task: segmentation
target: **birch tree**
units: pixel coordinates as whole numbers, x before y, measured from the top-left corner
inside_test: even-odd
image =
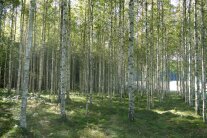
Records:
[[[47,1],[44,0],[43,3],[43,8],[44,10],[42,16],[42,46],[40,52],[40,58],[39,73],[39,79],[38,90],[39,92],[38,94],[39,96],[42,88],[43,72],[43,67],[44,59],[46,40],[46,21],[47,9],[46,5],[47,7]]]
[[[2,30],[2,22],[3,16],[2,18],[3,14],[3,0],[0,0],[0,38],[1,40]]]
[[[66,56],[67,52],[66,49],[67,51],[67,30],[66,26],[67,20],[67,0],[62,0],[61,3],[61,34],[60,33],[61,37],[61,57],[60,74],[60,85],[59,83],[60,89],[60,111],[62,119],[66,119],[65,106],[65,102],[66,86],[67,88],[66,83],[67,82],[66,75],[66,66],[67,60]]]
[[[199,55],[198,39],[198,30],[197,26],[198,28],[197,21],[197,7],[198,5],[197,0],[195,0],[194,3],[194,41],[195,53],[194,58],[195,56],[195,62],[194,60],[195,66],[195,82],[196,86],[195,93],[195,111],[198,115],[199,111],[199,94],[200,90],[199,79],[199,70],[198,65],[199,61],[199,57],[198,53]]]
[[[26,118],[26,113],[27,101],[28,87],[29,75],[30,59],[32,45],[33,35],[33,25],[34,13],[36,2],[35,0],[30,0],[30,4],[29,17],[28,34],[27,41],[27,45],[25,55],[25,62],[23,68],[24,75],[23,79],[22,92],[22,100],[21,104],[20,121],[20,127],[25,128],[27,127]]]
[[[25,0],[21,0],[21,9],[20,24],[20,35],[19,50],[19,61],[18,70],[17,85],[17,89],[16,93],[19,94],[20,87],[21,81],[22,66],[23,52],[22,53],[23,47],[23,36],[24,20],[24,12],[25,4]]]
[[[14,40],[13,39],[14,31],[13,27],[14,29],[14,12],[15,8],[13,4],[12,9],[11,25],[10,29],[11,27],[10,33],[10,37],[9,52],[9,67],[8,82],[8,87],[7,85],[8,89],[8,93],[12,92],[11,91],[11,89],[12,85],[11,87],[12,83],[12,58],[13,46]]]
[[[129,102],[129,108],[128,117],[130,121],[134,121],[135,117],[134,112],[135,105],[134,104],[134,96],[133,81],[134,73],[133,75],[134,71],[134,60],[133,56],[134,52],[134,0],[130,0],[129,5],[129,24],[130,22],[129,29],[129,39],[128,56],[128,86]]]
[[[201,50],[202,62],[201,60],[202,64],[202,89],[201,87],[202,96],[203,100],[202,98],[202,112],[203,122],[206,122],[206,69],[205,71],[206,65],[206,40],[205,41],[206,35],[206,31],[204,19],[205,14],[204,13],[204,0],[201,0],[201,40],[202,50],[201,48],[202,52]]]
[[[192,79],[192,74],[191,76],[192,72],[192,51],[191,53],[192,49],[192,45],[191,38],[190,38],[192,34],[191,23],[191,0],[189,0],[188,11],[188,34],[187,38],[188,48],[188,79],[187,77],[188,85],[188,102],[191,107],[192,105],[192,90],[193,92],[192,88],[193,90]]]

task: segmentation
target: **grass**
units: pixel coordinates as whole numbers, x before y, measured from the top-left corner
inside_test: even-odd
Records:
[[[66,110],[67,112],[67,120],[64,121],[60,119],[59,111],[59,107],[54,96],[49,101],[49,96],[43,94],[39,100],[31,99],[28,100],[27,117],[28,129],[23,131],[18,126],[18,118],[20,107],[20,100],[16,101],[8,100],[4,99],[7,96],[5,91],[1,90],[0,93],[0,137],[24,137],[26,136],[30,138],[48,137],[59,138],[118,138],[157,137],[161,138],[172,137],[205,137],[207,134],[207,124],[204,124],[200,116],[195,115],[193,109],[187,106],[180,97],[173,94],[168,95],[164,102],[160,103],[155,100],[155,108],[151,110],[146,110],[146,98],[142,97],[136,98],[136,106],[135,110],[136,114],[136,120],[133,122],[129,122],[127,114],[128,110],[128,102],[125,98],[121,103],[119,98],[115,98],[111,101],[107,98],[102,99],[101,97],[95,96],[93,98],[93,104],[88,108],[90,109],[88,115],[86,115],[85,106],[86,100],[84,96],[71,95],[71,100],[67,102]]]

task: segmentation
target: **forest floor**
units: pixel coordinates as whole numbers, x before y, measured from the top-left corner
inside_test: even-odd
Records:
[[[50,97],[47,95],[41,95],[41,98],[35,99],[31,96],[28,100],[27,116],[28,130],[22,130],[18,128],[20,105],[20,100],[16,100],[15,97],[9,96],[5,90],[1,89],[0,92],[0,137],[14,137],[16,138],[26,136],[30,138],[37,137],[72,138],[127,138],[150,137],[157,137],[161,138],[172,137],[207,137],[207,124],[204,124],[201,117],[194,114],[194,110],[186,105],[181,98],[172,93],[167,96],[164,102],[161,103],[155,99],[155,107],[151,110],[146,110],[146,97],[136,97],[136,110],[135,108],[136,116],[136,120],[133,122],[129,122],[127,114],[128,110],[128,103],[127,98],[121,102],[119,98],[113,98],[111,102],[106,96],[102,101],[102,98],[98,96],[93,96],[93,104],[88,108],[90,109],[88,115],[86,115],[85,106],[86,100],[85,96],[81,96],[76,94],[71,94],[71,100],[67,102],[66,110],[67,112],[67,120],[63,122],[60,118],[59,111],[59,107],[57,104],[55,96]]]

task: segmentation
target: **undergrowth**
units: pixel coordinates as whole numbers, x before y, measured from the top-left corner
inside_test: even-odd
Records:
[[[106,97],[103,98],[96,95],[93,96],[93,104],[89,106],[89,112],[86,114],[85,106],[86,102],[85,96],[73,94],[70,95],[70,101],[67,101],[66,110],[67,120],[60,120],[59,107],[56,96],[41,95],[40,99],[28,98],[27,119],[28,130],[23,130],[18,127],[19,123],[20,100],[13,100],[11,95],[10,99],[4,90],[0,90],[0,137],[27,137],[31,138],[33,137],[37,138],[42,137],[67,138],[126,138],[149,137],[157,137],[161,138],[172,137],[205,137],[207,134],[207,125],[203,123],[201,117],[194,114],[194,110],[186,105],[180,97],[170,93],[163,102],[159,102],[155,97],[155,107],[151,110],[146,110],[146,97],[137,96],[135,106],[136,104],[135,113],[136,113],[134,122],[128,121],[128,103],[127,98],[121,99],[117,97],[111,100]]]

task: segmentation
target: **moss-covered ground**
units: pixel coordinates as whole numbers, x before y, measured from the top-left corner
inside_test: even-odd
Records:
[[[128,110],[128,102],[126,98],[120,101],[120,98],[114,98],[111,100],[106,97],[102,98],[98,96],[93,96],[93,103],[89,108],[89,112],[86,116],[85,104],[86,100],[85,96],[73,94],[70,95],[71,100],[67,102],[66,110],[67,112],[67,120],[60,120],[59,107],[55,96],[41,95],[41,98],[37,99],[32,97],[28,98],[27,119],[28,130],[23,130],[18,127],[20,106],[20,99],[18,100],[14,97],[7,94],[6,90],[1,89],[0,92],[0,137],[15,137],[44,138],[48,137],[55,138],[137,138],[152,137],[159,138],[178,137],[194,138],[207,136],[207,124],[204,124],[201,117],[194,114],[194,110],[186,105],[183,101],[182,98],[173,94],[168,94],[164,101],[160,102],[155,99],[155,107],[151,110],[146,110],[146,97],[136,96],[136,104],[135,114],[136,120],[133,122],[129,122],[127,114]]]

